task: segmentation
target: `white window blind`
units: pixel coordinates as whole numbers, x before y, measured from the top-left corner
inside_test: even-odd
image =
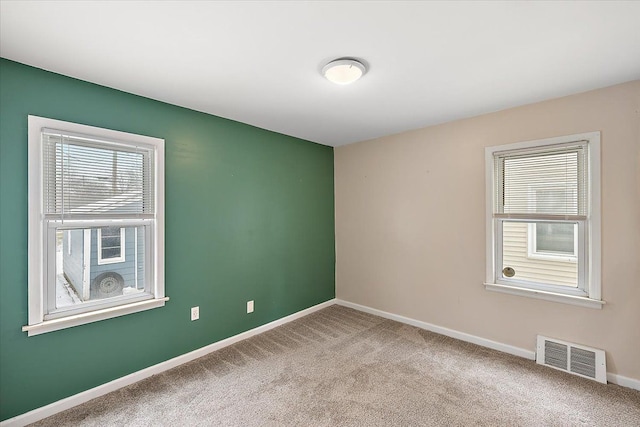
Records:
[[[154,164],[154,152],[152,148],[141,145],[134,145],[99,139],[48,129],[42,129],[43,160],[43,189],[45,217],[52,219],[87,219],[99,217],[104,218],[153,218],[155,213]]]
[[[588,146],[585,140],[572,143],[516,152],[498,152],[494,153],[495,193],[496,194],[493,218],[511,218],[581,220],[586,219],[588,207],[588,175],[587,170]]]

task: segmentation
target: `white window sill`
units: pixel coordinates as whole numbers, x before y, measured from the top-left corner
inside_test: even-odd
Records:
[[[556,302],[581,306],[590,308],[601,309],[605,302],[601,300],[589,299],[591,298],[563,294],[545,291],[529,289],[517,287],[488,283],[484,283],[486,289],[492,291],[505,293],[509,294],[534,298]]]
[[[94,322],[108,319],[147,310],[164,306],[169,297],[152,299],[89,312],[70,316],[62,318],[44,321],[36,324],[23,326],[22,331],[28,333],[28,336],[32,336]]]

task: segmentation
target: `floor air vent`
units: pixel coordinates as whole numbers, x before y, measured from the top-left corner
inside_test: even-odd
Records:
[[[604,350],[596,349],[542,336],[537,336],[537,345],[536,362],[540,364],[571,373],[580,376],[592,379],[606,384],[606,369],[605,354]]]

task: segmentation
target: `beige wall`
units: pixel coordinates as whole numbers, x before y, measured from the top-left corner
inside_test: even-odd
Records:
[[[336,290],[338,298],[530,350],[535,350],[535,336],[541,334],[607,350],[608,371],[640,380],[640,80],[625,84],[341,147],[335,149],[336,239],[337,251]],[[607,304],[600,310],[487,291],[482,284],[485,277],[485,192],[484,147],[597,130],[602,132],[602,295]]]

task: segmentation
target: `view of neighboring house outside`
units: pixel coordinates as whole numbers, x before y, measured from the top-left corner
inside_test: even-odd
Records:
[[[140,290],[144,291],[145,286],[144,263],[145,257],[144,250],[145,244],[144,227],[111,225],[88,228],[73,228],[58,231],[62,234],[62,271],[57,271],[56,275],[61,275],[82,302],[118,296]],[[143,200],[140,171],[143,167],[143,157],[137,152],[108,151],[100,147],[70,145],[59,149],[56,160],[60,165],[60,172],[64,178],[71,182],[72,190],[62,191],[61,198],[72,212],[96,212],[107,215],[115,215],[143,211]],[[92,162],[92,166],[87,166],[87,161]]]
[[[534,251],[535,240],[540,237],[535,231],[536,225],[532,223],[520,222],[505,222],[503,226],[503,265],[513,268],[515,272],[515,277],[529,281],[577,287],[578,267],[575,254],[569,253],[565,245],[556,244],[558,251],[545,250]],[[550,249],[554,249],[552,243]]]
[[[63,275],[66,280],[73,288],[80,299],[86,301],[120,295],[124,293],[144,288],[144,227],[102,227],[89,229],[71,229],[63,232],[62,257],[62,271],[57,273]]]

